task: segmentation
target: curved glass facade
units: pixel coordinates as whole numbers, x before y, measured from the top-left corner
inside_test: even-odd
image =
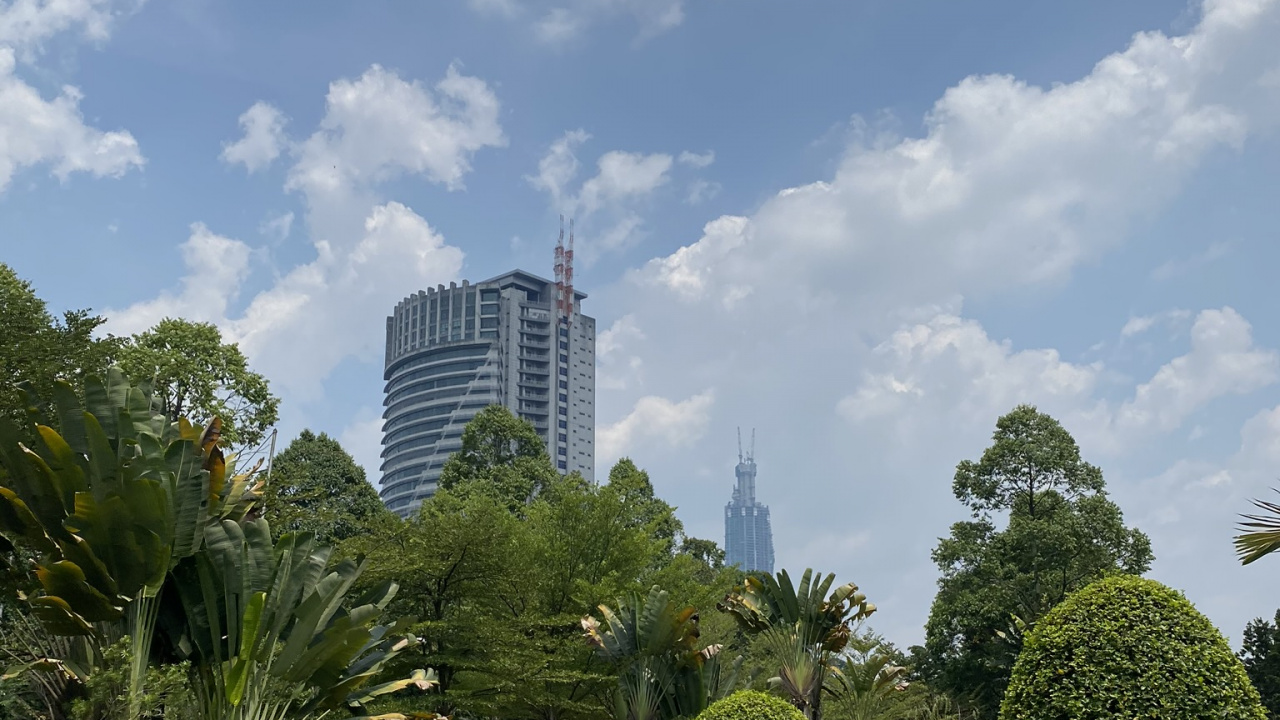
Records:
[[[445,461],[460,448],[464,426],[484,407],[499,403],[531,423],[547,443],[552,461],[562,473],[577,471],[589,480],[594,479],[594,320],[574,311],[572,321],[553,314],[555,285],[530,274],[518,271],[474,285],[465,282],[423,291],[402,300],[387,321],[381,496],[388,508],[406,517],[414,513],[421,502],[435,493]],[[575,293],[575,301],[586,297]]]

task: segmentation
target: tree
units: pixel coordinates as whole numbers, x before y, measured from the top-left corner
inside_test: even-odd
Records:
[[[852,582],[831,589],[835,575],[829,574],[825,578],[806,568],[797,588],[784,569],[776,575],[749,576],[724,599],[718,609],[733,616],[744,632],[759,635],[779,675],[769,680],[770,686],[780,688],[808,720],[819,720],[822,716],[822,701],[824,694],[838,694],[846,689],[839,680],[837,657],[846,647],[855,626],[877,610]]]
[[[403,625],[376,626],[397,588],[387,581],[361,598],[347,597],[362,568],[350,560],[330,565],[330,550],[305,533],[285,536],[275,545],[266,520],[250,518],[260,487],[254,471],[238,475],[218,445],[220,422],[216,417],[202,430],[155,412],[148,386],[134,386],[114,367],[104,381],[88,377],[81,402],[66,382],[55,384],[53,410],[62,420],[59,433],[38,413],[27,422],[38,441],[28,448],[14,424],[0,416],[0,547],[30,546],[39,555],[31,570],[41,588],[26,601],[47,636],[76,639],[61,646],[62,656],[33,658],[21,670],[47,674],[90,689],[107,686],[128,720],[138,720],[156,696],[154,669],[166,660],[189,661],[199,716],[207,720],[262,720],[345,707],[358,711],[369,698],[411,685],[430,685],[426,672],[367,688],[383,665],[414,642],[399,635]],[[123,635],[130,639],[126,646],[114,646]],[[110,658],[124,654],[113,669]]]
[[[249,369],[246,359],[236,344],[224,343],[219,329],[213,324],[166,318],[149,330],[134,336],[132,342],[120,352],[120,365],[128,375],[140,381],[149,381],[162,411],[173,421],[186,416],[200,426],[217,417],[222,421],[224,443],[230,447],[253,448],[262,443],[268,429],[278,420],[279,399],[271,393],[266,378]]]
[[[621,501],[635,507],[633,526],[647,528],[652,536],[664,543],[663,557],[668,560],[675,551],[677,536],[683,533],[683,525],[675,515],[675,508],[655,496],[654,488],[647,472],[638,468],[631,459],[624,457],[616,462],[609,472],[609,486],[618,494]]]
[[[449,458],[442,470],[439,486],[444,489],[462,493],[487,492],[503,499],[515,513],[558,476],[547,453],[546,445],[531,423],[515,416],[502,405],[492,405],[480,411],[466,426],[461,439],[462,447]]]
[[[1259,692],[1263,704],[1271,718],[1280,718],[1280,610],[1277,610],[1274,622],[1268,622],[1260,618],[1253,620],[1245,627],[1243,635],[1243,646],[1240,656],[1250,679]]]
[[[20,427],[25,425],[25,409],[18,393],[18,385],[29,383],[34,392],[33,398],[52,399],[55,380],[64,379],[79,389],[85,376],[104,373],[125,341],[112,335],[97,340],[92,335],[106,320],[85,310],[67,311],[59,321],[49,313],[45,302],[37,297],[30,283],[19,278],[9,266],[0,263],[0,376],[0,411]]]
[[[965,460],[956,467],[953,494],[971,510],[974,520],[953,524],[950,537],[941,540],[932,557],[943,573],[926,628],[926,644],[919,653],[921,673],[933,688],[951,694],[981,718],[994,718],[1019,649],[1019,633],[1009,631],[1021,623],[1031,626],[1045,613],[1073,591],[1105,575],[1118,572],[1141,574],[1153,559],[1147,536],[1124,526],[1121,510],[1107,498],[1101,470],[1083,461],[1073,438],[1056,420],[1024,404],[998,420],[992,443],[977,462]],[[998,530],[995,516],[1008,513],[1008,525]]]
[[[324,433],[318,435],[304,429],[274,460],[271,476],[263,498],[264,514],[270,521],[274,537],[291,532],[310,532],[321,542],[338,542],[370,530],[374,525],[389,522],[391,516],[366,478],[364,471],[336,440]]]
[[[655,585],[644,599],[633,592],[627,600],[619,600],[616,611],[604,604],[598,608],[605,624],[589,614],[581,622],[589,643],[601,657],[613,664],[618,669],[618,682],[615,692],[615,718],[622,720],[678,720],[694,717],[733,689],[741,657],[726,664],[719,645],[699,647],[699,615],[693,606],[680,607],[670,602],[670,595]]]
[[[1157,718],[1264,720],[1266,715],[1242,665],[1220,632],[1179,593],[1151,580],[1121,574],[1095,582],[1074,593],[1052,610],[1030,631],[1016,663],[1000,713],[1002,720]]]

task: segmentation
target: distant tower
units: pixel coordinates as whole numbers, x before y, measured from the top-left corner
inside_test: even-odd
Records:
[[[742,571],[759,571],[773,573],[774,553],[768,507],[758,502],[755,495],[756,491],[755,434],[753,429],[750,450],[744,456],[740,428],[738,432],[738,453],[739,461],[735,469],[736,483],[731,501],[725,506],[726,564],[738,566]]]

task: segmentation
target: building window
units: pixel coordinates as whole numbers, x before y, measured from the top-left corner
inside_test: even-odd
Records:
[[[568,398],[566,393],[560,393],[559,396],[559,401],[562,402],[566,403],[568,402]]]
[[[482,329],[493,328],[498,328],[498,318],[494,317],[481,317],[480,326]]]
[[[568,350],[568,343],[564,341],[560,341],[559,344],[559,348],[562,350]]]
[[[562,368],[559,368],[559,375],[567,377],[568,373],[568,369],[564,367],[560,367]]]
[[[559,420],[558,423],[558,427],[561,429],[567,429],[567,421],[565,420]]]
[[[567,442],[567,434],[565,433],[559,433],[558,436],[558,441],[563,443]]]
[[[562,415],[563,416],[567,416],[567,410],[565,407],[562,407],[558,408],[558,414]]]
[[[558,449],[558,454],[562,456],[568,455],[567,454],[567,449],[562,447]]]
[[[497,330],[481,330],[478,336],[482,339],[493,339],[497,338],[498,334]]]
[[[568,389],[568,385],[567,381],[561,380],[559,382],[558,380],[559,388],[562,389]]]
[[[560,337],[565,337],[565,338],[569,337],[568,329],[564,328],[560,328],[559,333]]]
[[[562,460],[558,462],[558,466],[560,470],[567,470],[567,462],[563,460]]]
[[[499,291],[495,289],[488,289],[486,290],[482,290],[480,294],[482,302],[497,302],[499,297]]]

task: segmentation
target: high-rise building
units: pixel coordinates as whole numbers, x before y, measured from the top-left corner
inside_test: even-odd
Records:
[[[739,461],[735,469],[736,482],[731,501],[725,508],[725,534],[726,564],[733,565],[744,571],[754,571],[773,572],[774,556],[769,511],[768,507],[756,500],[756,477],[757,469],[754,457],[755,441],[753,429],[750,450],[744,456],[739,429]]]
[[[586,296],[564,281],[557,250],[557,283],[518,270],[473,285],[466,282],[424,290],[402,300],[387,321],[381,497],[388,508],[406,517],[435,492],[444,462],[460,448],[464,426],[485,406],[499,404],[532,423],[546,443],[552,462],[563,475],[575,470],[589,480],[594,480],[595,319],[581,314],[581,302]]]

